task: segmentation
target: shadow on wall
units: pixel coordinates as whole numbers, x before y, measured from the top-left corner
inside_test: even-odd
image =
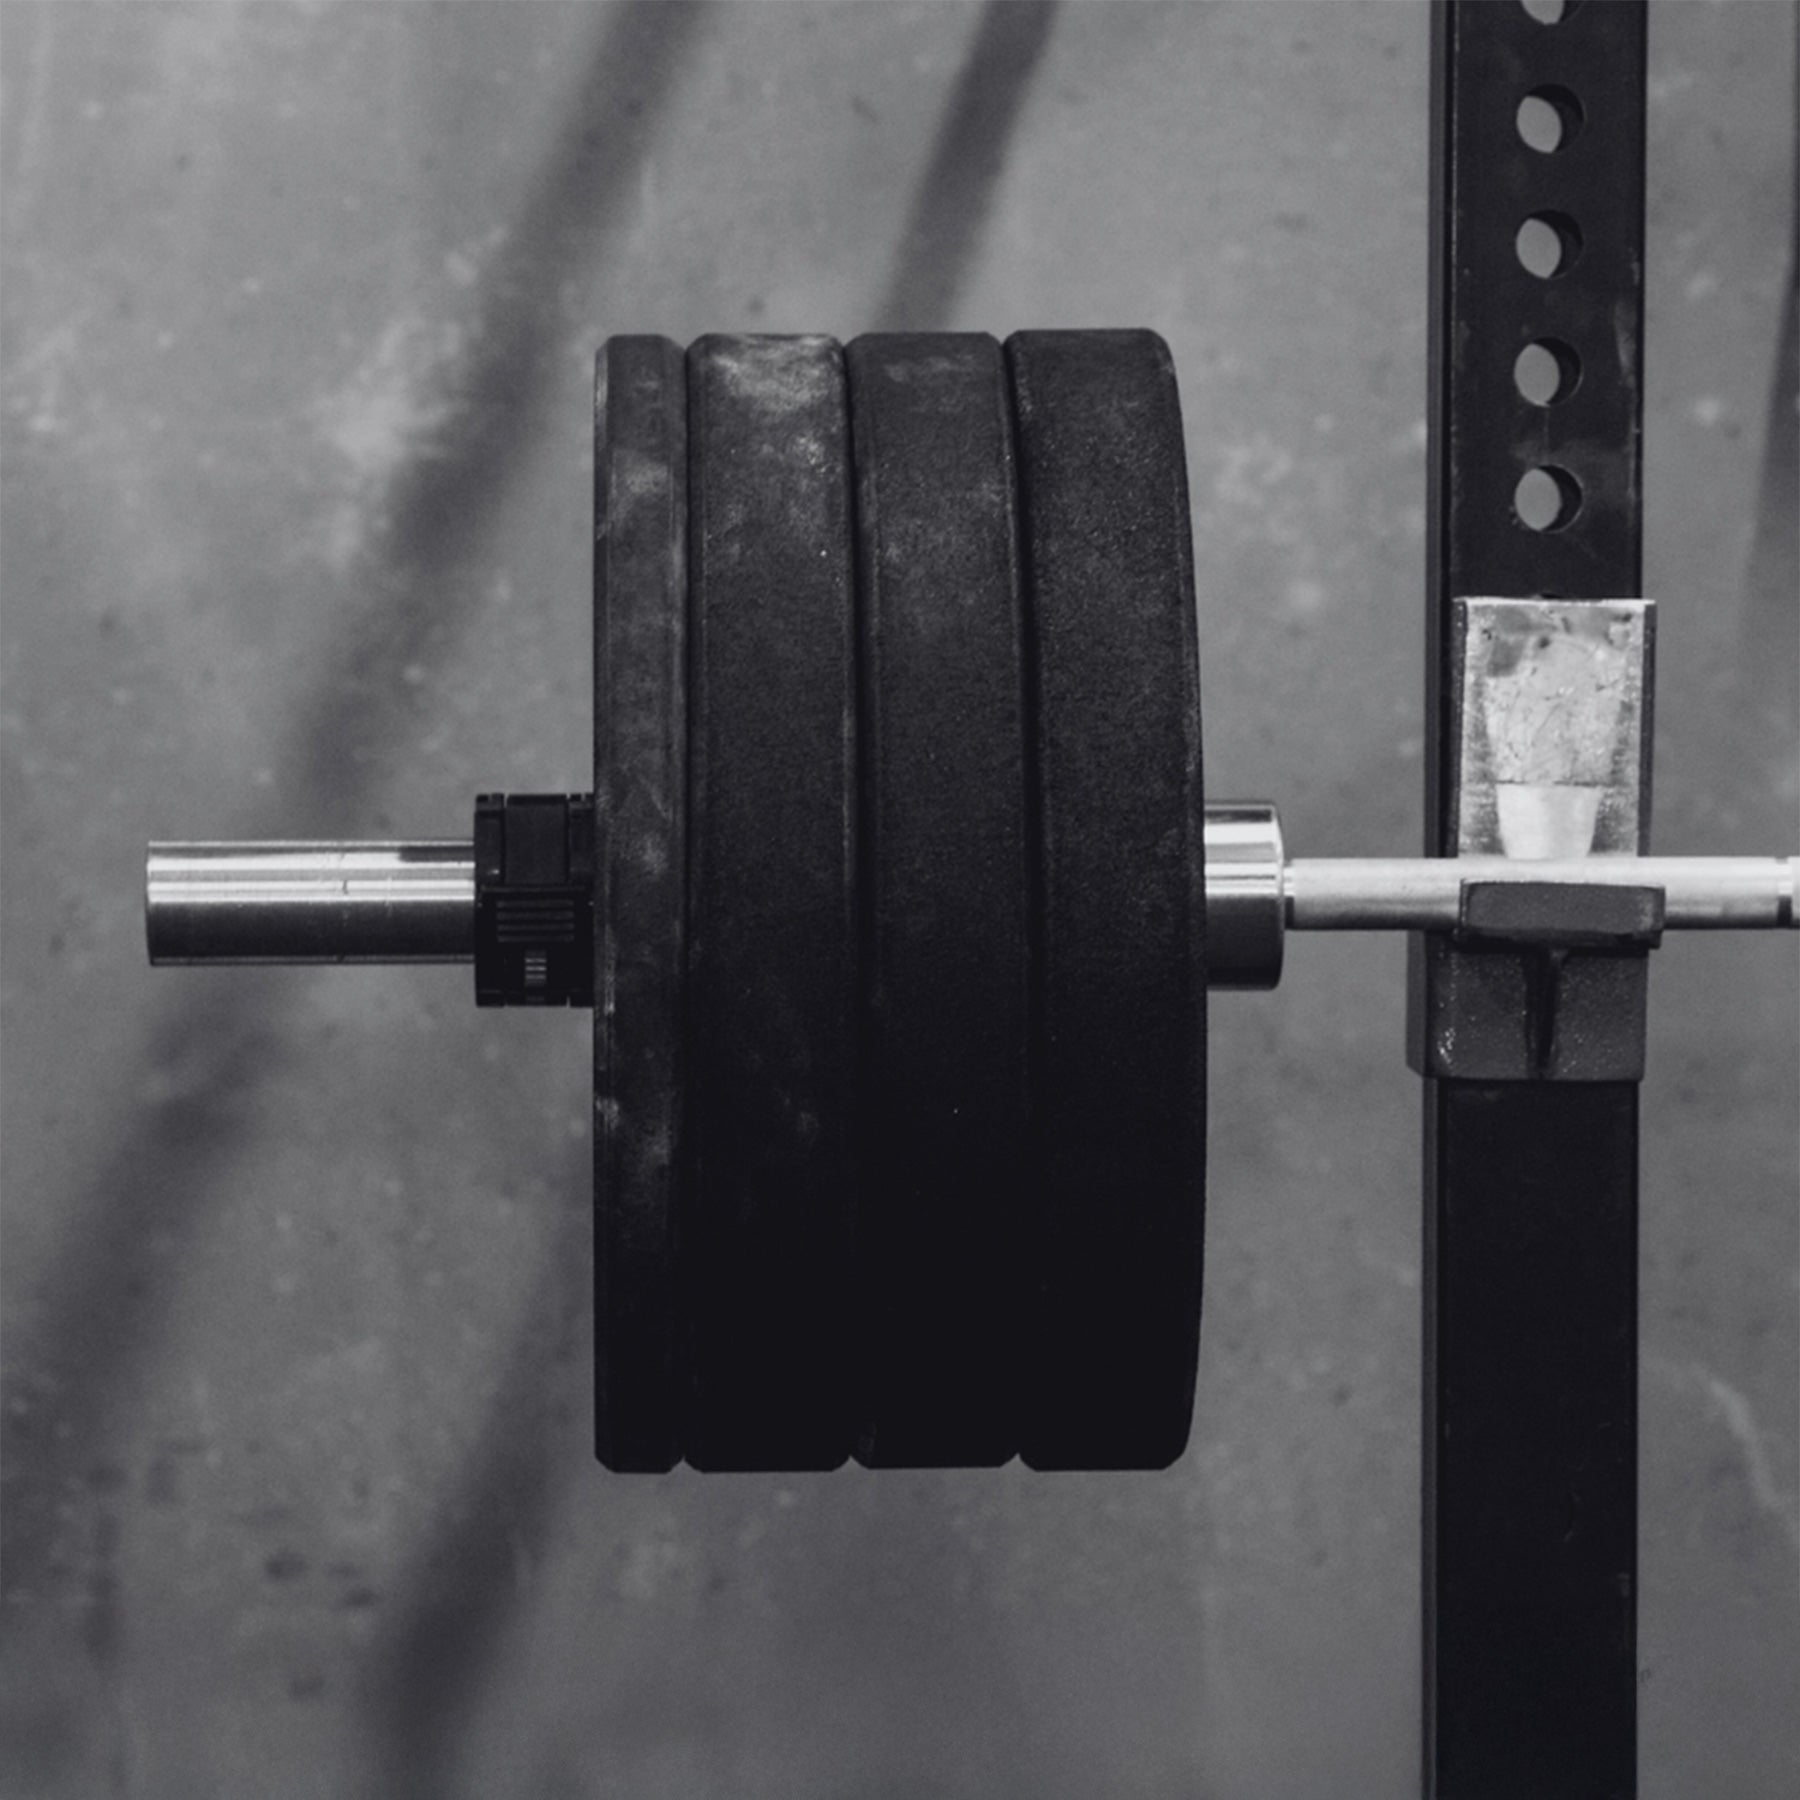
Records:
[[[1800,702],[1800,530],[1795,529],[1800,492],[1800,144],[1796,142],[1796,219],[1768,413],[1754,536],[1747,568],[1742,649],[1750,673],[1758,720],[1778,745],[1785,743]]]
[[[932,331],[945,329],[952,319],[987,220],[1018,116],[1051,33],[1057,0],[988,0],[941,122],[931,156],[916,191],[898,243],[886,293],[874,311],[872,331]]]
[[[419,1553],[364,1686],[379,1792],[385,1796],[441,1796],[452,1786],[462,1734],[490,1672],[521,1590],[515,1576],[515,1545],[535,1562],[553,1512],[560,1421],[544,1404],[545,1370],[577,1309],[588,1306],[585,1245],[553,1244],[540,1290],[520,1312],[523,1323],[459,1494],[440,1510],[444,1528]],[[941,330],[953,316],[1004,162],[1010,134],[1054,21],[1055,0],[987,0],[906,218],[889,291],[874,314],[882,329]],[[649,132],[648,114],[674,92],[673,73],[694,21],[688,17],[680,29],[638,34],[631,45],[603,41],[570,132],[586,147],[618,109],[619,66],[651,56],[655,68],[636,71],[627,88],[643,99],[645,116],[634,121],[640,146]],[[548,233],[557,221],[555,202],[574,178],[577,205],[586,205],[582,154],[550,171],[532,217]],[[583,1193],[588,1182],[585,1145],[565,1191]],[[652,7],[665,18],[688,8]],[[613,192],[627,181],[614,164]],[[636,30],[629,15],[616,36]],[[553,280],[529,285],[554,292]]]
[[[404,724],[388,699],[399,685],[374,678],[443,645],[469,623],[448,575],[464,561],[500,506],[556,362],[555,294],[574,267],[605,259],[628,220],[645,148],[711,8],[643,0],[607,13],[555,156],[541,173],[513,232],[514,253],[478,296],[480,324],[469,361],[450,375],[464,429],[444,454],[404,471],[388,510],[393,521],[381,567],[368,570],[365,589],[385,599],[348,624],[339,653],[303,703],[281,758],[294,826],[327,835],[357,818],[382,759],[346,749],[388,746]],[[160,1094],[124,1117],[78,1202],[60,1210],[80,1223],[43,1285],[39,1326],[12,1349],[3,1422],[7,1542],[0,1596],[44,1593],[51,1583],[59,1503],[67,1488],[100,1459],[120,1390],[152,1355],[171,1289],[155,1247],[197,1229],[254,1112],[248,1098],[280,1068],[295,983],[283,975],[244,973],[225,988],[198,981],[176,983],[141,1052],[141,1067],[158,1072]]]
[[[629,0],[603,14],[567,117],[509,235],[511,251],[477,290],[469,356],[445,375],[444,412],[462,423],[440,454],[401,470],[384,511],[393,523],[358,584],[378,600],[348,620],[332,662],[298,705],[280,758],[289,829],[327,836],[354,828],[405,721],[385,672],[441,654],[470,625],[466,586],[451,579],[491,528],[560,362],[558,293],[621,253],[647,154],[716,11],[711,1]],[[159,1094],[122,1115],[64,1215],[77,1223],[41,1289],[38,1323],[12,1347],[3,1420],[6,1553],[0,1595],[48,1596],[57,1581],[59,1510],[69,1489],[102,1460],[128,1389],[154,1357],[174,1290],[157,1246],[202,1232],[256,1113],[255,1094],[283,1070],[299,982],[282,972],[240,971],[228,985],[177,981],[148,1031],[139,1064],[160,1075]],[[554,1510],[569,1419],[557,1411],[555,1365],[571,1361],[589,1299],[584,1204],[557,1220],[474,1453],[400,1582],[362,1685],[377,1788],[384,1796],[441,1795],[453,1786],[460,1744],[520,1596],[514,1554],[536,1559]],[[939,330],[951,320],[977,249],[1016,120],[1054,23],[1055,0],[986,0],[913,198],[874,322],[880,329]],[[89,1595],[88,1637],[102,1644],[116,1628],[111,1598]],[[589,1157],[584,1141],[564,1174],[564,1193],[586,1195]]]

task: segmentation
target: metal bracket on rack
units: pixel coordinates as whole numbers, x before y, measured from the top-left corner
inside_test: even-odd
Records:
[[[1447,794],[1458,854],[1527,861],[1645,854],[1648,844],[1654,605],[1647,600],[1581,600],[1458,598],[1453,610],[1446,711],[1456,761]],[[1656,889],[1595,889],[1568,884],[1483,884],[1465,890],[1460,931],[1423,941],[1409,995],[1409,1061],[1424,1076],[1481,1080],[1636,1081],[1644,1071],[1648,949],[1661,939],[1661,895]]]

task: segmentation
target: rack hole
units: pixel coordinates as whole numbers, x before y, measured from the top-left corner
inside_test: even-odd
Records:
[[[1573,218],[1561,212],[1544,212],[1529,216],[1520,226],[1514,243],[1519,262],[1529,273],[1542,279],[1550,279],[1565,273],[1579,256],[1583,244],[1582,233]]]
[[[1533,19],[1542,25],[1552,25],[1562,22],[1575,8],[1580,0],[1521,0],[1522,9]]]
[[[1579,511],[1583,493],[1574,476],[1564,469],[1551,465],[1543,465],[1526,471],[1517,484],[1513,504],[1517,521],[1527,529],[1540,532],[1559,530],[1571,522]]]
[[[1582,105],[1573,92],[1561,86],[1545,86],[1532,90],[1520,102],[1515,116],[1520,139],[1535,152],[1550,154],[1564,149],[1579,131],[1584,120]]]
[[[1581,375],[1580,358],[1571,346],[1559,340],[1547,338],[1530,342],[1520,352],[1514,363],[1515,386],[1522,397],[1533,405],[1548,407],[1565,399],[1576,389]]]

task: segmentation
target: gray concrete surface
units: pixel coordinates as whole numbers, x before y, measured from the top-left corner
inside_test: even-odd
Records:
[[[608,1479],[589,1455],[586,1021],[475,1012],[464,972],[154,972],[143,966],[139,859],[150,836],[457,833],[477,788],[586,786],[589,367],[606,332],[1148,323],[1174,346],[1189,421],[1212,789],[1278,797],[1299,852],[1410,852],[1419,837],[1427,20],[1414,4],[1215,5],[6,5],[3,9],[3,506],[5,1607],[0,1617],[0,1791],[10,1796],[1369,1796],[1405,1796],[1417,1775],[1418,1091],[1402,1060],[1399,943],[1297,942],[1281,992],[1215,1004],[1208,1315],[1193,1449],[1169,1475]],[[1643,1192],[1642,1727],[1645,1796],[1765,1797],[1800,1787],[1800,1520],[1796,1513],[1796,965],[1790,948],[1725,938],[1673,943],[1656,959]],[[1796,837],[1792,8],[1656,0],[1652,50],[1647,589],[1662,598],[1658,848],[1763,851]]]

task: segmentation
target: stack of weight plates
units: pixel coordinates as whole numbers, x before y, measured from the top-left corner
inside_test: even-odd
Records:
[[[1198,674],[1183,440],[1171,359],[1151,332],[864,336],[845,349],[826,337],[612,338],[600,355],[596,409],[596,1180],[599,1457],[614,1470],[831,1469],[853,1455],[869,1466],[1163,1467],[1184,1449],[1192,1407],[1203,1269],[1205,980]]]

